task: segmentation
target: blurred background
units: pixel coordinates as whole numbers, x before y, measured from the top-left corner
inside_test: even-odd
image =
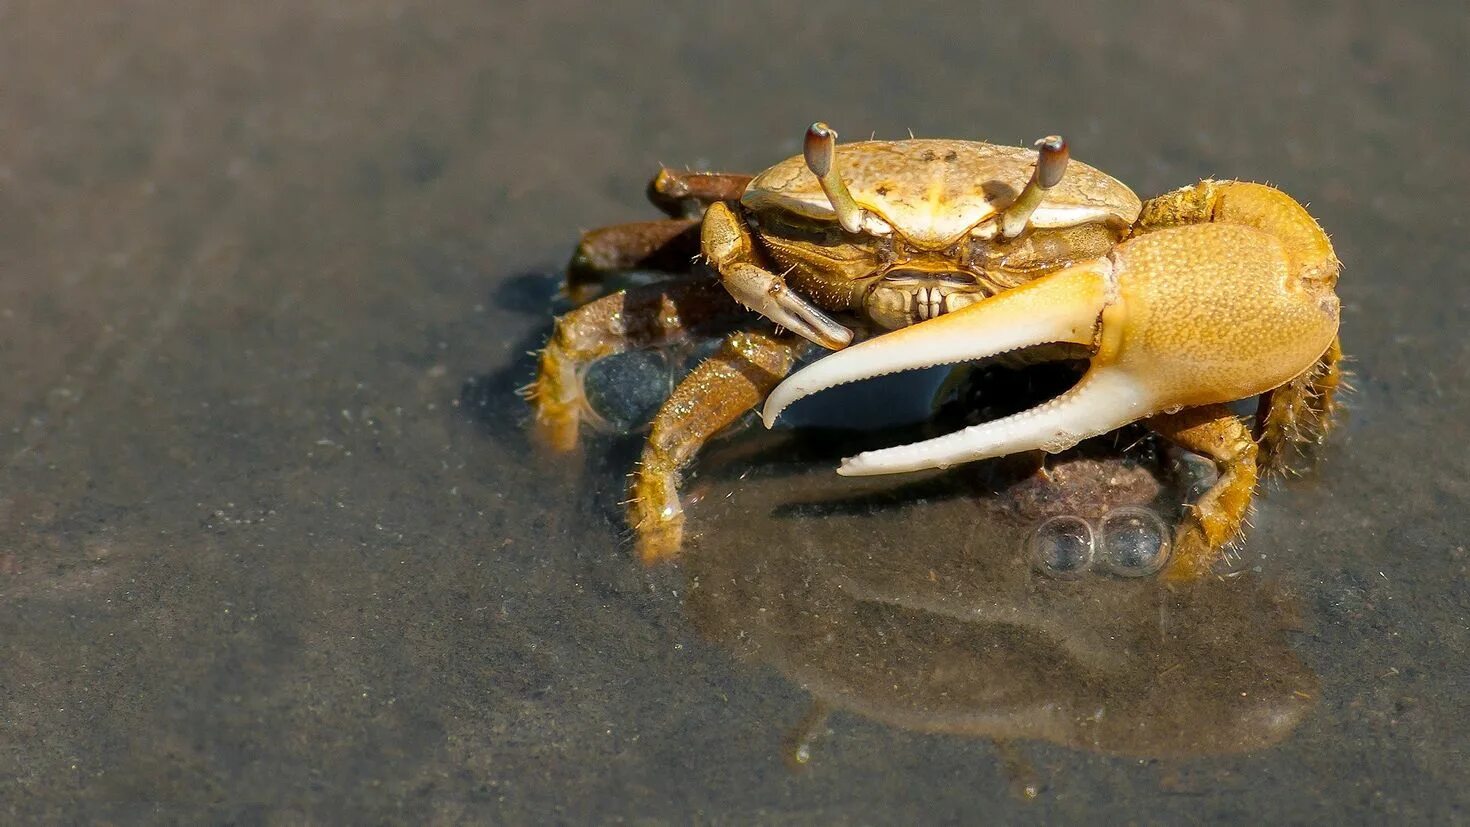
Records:
[[[1466,219],[1470,18],[1462,3],[1287,2],[1047,3],[832,2],[712,4],[346,0],[307,2],[0,0],[0,814],[5,820],[229,823],[687,820],[864,822],[912,820],[1437,820],[1466,819],[1470,706],[1465,307],[1470,300]],[[1248,577],[1292,595],[1301,617],[1288,645],[1322,684],[1312,710],[1282,743],[1241,756],[1156,759],[1043,742],[1013,747],[838,714],[807,772],[793,773],[779,757],[807,695],[776,668],[743,662],[690,625],[679,569],[644,573],[629,558],[616,503],[624,465],[591,451],[577,480],[533,458],[516,397],[550,321],[559,270],[581,229],[653,216],[642,189],[658,164],[753,172],[796,152],[805,125],[822,118],[850,138],[953,137],[1017,144],[1062,132],[1075,155],[1150,195],[1212,176],[1272,182],[1311,206],[1342,258],[1343,335],[1358,391],[1318,470],[1265,496],[1244,552]],[[758,554],[772,528],[730,517]]]

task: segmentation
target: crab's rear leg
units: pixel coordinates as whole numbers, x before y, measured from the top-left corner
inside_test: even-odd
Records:
[[[584,232],[566,268],[566,294],[575,304],[582,304],[596,297],[609,276],[632,270],[648,270],[678,274],[688,273],[699,250],[699,221],[695,219],[670,219],[664,219],[616,224]]]
[[[1221,549],[1240,535],[1249,511],[1258,477],[1257,446],[1244,422],[1223,405],[1214,404],[1149,418],[1144,422],[1150,429],[1181,448],[1212,460],[1219,471],[1215,484],[1194,503],[1176,532],[1171,559],[1164,575],[1176,579],[1195,579],[1207,573]]]
[[[655,416],[641,460],[633,475],[628,506],[629,522],[635,533],[635,545],[642,561],[651,564],[677,554],[682,544],[684,517],[678,491],[681,471],[709,439],[759,404],[789,371],[806,344],[795,337],[755,332],[732,333],[715,354],[700,364],[680,383]]]
[[[753,176],[732,173],[679,171],[663,167],[649,183],[647,191],[648,199],[657,207],[673,218],[699,218],[710,205],[716,202],[739,200]]]
[[[717,201],[738,199],[751,178],[747,175],[706,172],[684,172],[663,168],[648,184],[647,194],[653,204],[670,216],[666,219],[621,223],[584,232],[567,267],[565,290],[574,303],[581,304],[596,297],[602,284],[611,275],[635,269],[684,274],[690,272],[692,260],[699,254],[699,222],[706,208]]]
[[[670,282],[629,289],[593,301],[556,318],[552,336],[541,354],[538,375],[528,394],[535,413],[535,430],[538,441],[556,451],[569,451],[576,447],[579,425],[586,408],[582,379],[587,367],[597,360],[626,351],[669,343],[690,334],[725,333],[747,315],[715,281],[708,280]]]
[[[1294,456],[1320,443],[1333,426],[1333,418],[1338,405],[1337,395],[1343,384],[1340,343],[1335,340],[1325,354],[1311,367],[1285,385],[1263,395],[1257,416],[1256,435],[1261,451],[1260,463],[1264,471],[1283,473],[1287,471]]]

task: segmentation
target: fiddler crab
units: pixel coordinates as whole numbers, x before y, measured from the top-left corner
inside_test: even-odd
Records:
[[[926,139],[837,144],[835,131],[818,122],[805,133],[804,152],[754,176],[661,170],[649,186],[650,199],[672,217],[597,229],[584,234],[568,274],[572,294],[594,290],[611,273],[680,263],[689,276],[635,287],[592,300],[557,318],[530,393],[540,440],[558,451],[574,449],[586,407],[581,378],[590,363],[618,352],[675,342],[692,334],[725,333],[722,346],[678,384],[658,411],[631,485],[629,520],[641,559],[651,563],[675,555],[682,545],[684,520],[678,492],[681,471],[706,441],[760,403],[767,428],[791,403],[837,385],[907,370],[993,359],[1085,358],[1089,367],[1070,390],[1031,409],[913,444],[862,453],[841,463],[842,475],[892,474],[934,469],[1024,452],[1056,452],[1137,422],[1180,448],[1213,460],[1219,475],[1177,526],[1166,577],[1201,577],[1243,527],[1261,471],[1279,468],[1294,449],[1321,440],[1330,427],[1340,380],[1338,261],[1326,234],[1300,204],[1270,185],[1210,179],[1142,202],[1127,186],[1076,160],[1061,137],[1042,138],[1032,150],[973,141]],[[834,352],[789,375],[810,342]],[[1259,396],[1253,422],[1236,415],[1228,403]],[[717,281],[688,263],[696,254],[719,276]]]

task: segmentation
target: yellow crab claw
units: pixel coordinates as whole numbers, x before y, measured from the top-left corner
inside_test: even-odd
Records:
[[[1091,346],[1091,366],[1078,384],[1062,396],[1029,410],[928,441],[865,453],[846,460],[838,470],[843,475],[876,475],[942,467],[1034,449],[1059,452],[1085,439],[1165,411],[1249,397],[1278,386],[1309,367],[1330,345],[1338,327],[1338,302],[1329,280],[1307,277],[1277,236],[1255,227],[1229,224],[1203,224],[1162,229],[1125,241],[1107,257],[1059,271],[938,318],[863,342],[824,358],[785,380],[768,398],[762,416],[769,427],[783,408],[803,397],[837,385],[904,370],[980,359],[1029,346],[1066,342]]]
[[[783,409],[802,398],[837,385],[907,370],[976,360],[1041,343],[1066,342],[1090,346],[1096,342],[1100,317],[1110,298],[1109,262],[1104,260],[1053,274],[922,323],[890,332],[831,354],[789,377],[768,396],[763,409],[763,420],[769,428]]]

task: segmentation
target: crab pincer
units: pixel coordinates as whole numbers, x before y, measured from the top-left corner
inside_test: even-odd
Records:
[[[1250,184],[1205,182],[1174,199],[1182,204],[1208,190],[1213,222],[1148,225],[1103,257],[1066,268],[945,315],[868,340],[828,356],[787,378],[767,397],[762,416],[768,428],[789,404],[830,387],[899,371],[978,360],[1034,346],[1065,343],[1085,346],[1091,354],[1089,369],[1072,389],[1034,408],[922,442],[863,453],[843,461],[838,473],[856,476],[898,473],[937,468],[1038,449],[1054,453],[1131,423],[1251,397],[1284,386],[1311,369],[1335,345],[1340,305],[1333,290],[1338,265],[1325,236],[1300,206],[1271,188]],[[1202,534],[1201,526],[1185,524],[1182,531]],[[1167,218],[1178,212],[1156,208],[1153,214]],[[1193,572],[1197,561],[1176,562]],[[1186,550],[1200,541],[1182,537]]]

